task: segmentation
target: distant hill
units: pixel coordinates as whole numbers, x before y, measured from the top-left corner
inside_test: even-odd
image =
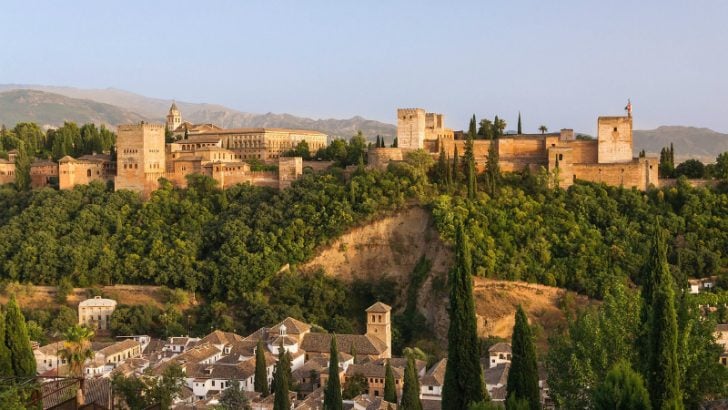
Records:
[[[62,125],[64,121],[71,121],[79,123],[85,123],[90,122],[112,126],[124,123],[136,122],[146,119],[142,116],[112,105],[82,99],[70,98],[62,95],[39,91],[23,89],[24,90],[13,90],[0,93],[0,122],[10,128],[19,122],[34,122],[45,127]]]
[[[373,140],[377,134],[385,136],[388,141],[392,140],[396,132],[396,126],[356,116],[349,119],[313,119],[286,114],[257,114],[241,112],[221,105],[191,103],[176,101],[177,106],[181,110],[183,119],[194,123],[209,122],[225,128],[252,127],[272,127],[317,130],[333,136],[349,138],[360,130],[369,138]],[[0,86],[0,97],[5,91],[19,89],[34,90],[57,94],[67,97],[116,106],[119,110],[131,112],[151,121],[163,122],[173,100],[151,98],[125,91],[111,88],[105,89],[82,89],[67,87],[32,85],[5,84]],[[6,120],[0,112],[0,120],[13,125],[18,119]],[[39,116],[43,116],[44,112],[39,108]],[[55,107],[52,111],[59,110]],[[19,108],[19,112],[24,112]]]
[[[635,156],[642,148],[648,153],[658,154],[662,148],[674,143],[676,161],[680,162],[690,158],[696,158],[706,162],[713,162],[720,153],[728,151],[728,135],[705,128],[701,128],[681,126],[662,126],[652,130],[634,130],[634,144]]]

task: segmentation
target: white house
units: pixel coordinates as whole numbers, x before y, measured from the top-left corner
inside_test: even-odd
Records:
[[[99,296],[93,297],[95,298],[85,300],[79,303],[78,310],[79,318],[78,325],[84,325],[92,329],[105,330],[109,329],[111,316],[113,313],[117,304],[115,300],[102,298]]]
[[[493,345],[489,348],[489,367],[493,367],[505,363],[510,363],[512,354],[511,345],[507,343],[500,342]]]
[[[65,365],[66,361],[60,358],[60,351],[64,349],[64,341],[60,341],[39,347],[33,350],[38,374],[46,372],[50,370],[56,369],[61,365]]]

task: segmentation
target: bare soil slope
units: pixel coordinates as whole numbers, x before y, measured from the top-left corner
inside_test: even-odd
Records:
[[[308,269],[323,268],[327,274],[346,280],[360,279],[377,280],[385,276],[396,279],[400,286],[403,301],[411,273],[419,258],[424,255],[432,262],[432,268],[419,294],[418,309],[427,319],[434,332],[433,336],[442,342],[446,342],[448,325],[446,279],[453,255],[447,244],[441,240],[428,211],[422,208],[415,207],[351,230],[329,246],[323,248],[313,260],[303,266],[304,270]],[[516,307],[521,304],[526,310],[530,320],[535,326],[539,347],[545,346],[547,337],[565,322],[564,313],[559,309],[560,301],[567,292],[563,289],[521,282],[514,282],[475,278],[474,291],[478,320],[478,330],[481,337],[494,336],[510,339]],[[578,304],[588,303],[588,299],[574,296]],[[404,302],[399,306],[395,306],[395,310],[404,308]]]
[[[100,287],[103,297],[116,300],[119,305],[148,305],[160,308],[164,306],[164,297],[160,286],[115,285]],[[56,300],[56,287],[49,286],[18,285],[16,289],[6,290],[5,294],[0,295],[0,303],[4,304],[8,301],[10,292],[15,294],[19,305],[23,308],[55,308],[59,306]],[[88,298],[86,288],[76,288],[68,295],[66,305],[75,307],[82,301]],[[189,304],[179,305],[181,309],[189,308]]]

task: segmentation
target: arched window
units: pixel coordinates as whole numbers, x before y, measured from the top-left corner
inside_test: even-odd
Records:
[[[87,171],[87,177],[91,177],[92,172],[89,168]]]

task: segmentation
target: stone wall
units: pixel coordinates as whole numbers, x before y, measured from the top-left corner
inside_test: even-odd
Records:
[[[640,190],[645,190],[651,185],[659,188],[660,182],[658,179],[658,161],[653,158],[639,158],[626,163],[604,164],[573,164],[571,175],[572,184],[575,179],[604,183],[615,186],[623,186],[629,188],[634,187]]]
[[[402,149],[398,148],[372,148],[368,150],[368,166],[371,168],[386,169],[390,161],[403,161],[403,154]]]
[[[595,140],[574,140],[567,143],[572,148],[573,162],[576,163],[598,163],[598,142]]]
[[[303,172],[303,161],[301,157],[281,157],[278,161],[278,185],[279,189],[284,189],[290,187],[291,183],[299,178]]]

